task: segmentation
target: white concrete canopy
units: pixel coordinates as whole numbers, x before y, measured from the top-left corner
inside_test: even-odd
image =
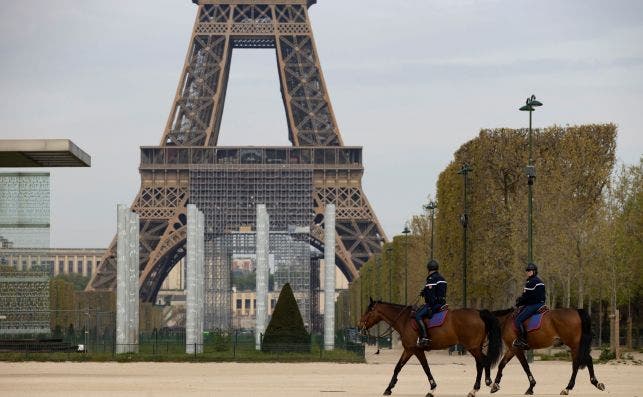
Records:
[[[91,157],[71,141],[67,139],[0,139],[0,167],[91,167]]]

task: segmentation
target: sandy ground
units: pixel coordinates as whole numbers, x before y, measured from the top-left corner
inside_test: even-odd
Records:
[[[372,350],[367,350],[367,364],[343,364],[321,363],[289,364],[273,363],[265,364],[217,363],[200,364],[182,363],[0,363],[0,396],[184,396],[249,396],[253,397],[274,396],[292,397],[297,396],[380,396],[387,385],[400,352],[395,350],[382,350],[381,355],[374,355]],[[595,365],[598,379],[607,385],[606,392],[600,392],[589,383],[587,370],[580,370],[573,396],[614,396],[643,397],[643,366],[630,364]],[[444,352],[431,352],[429,362],[438,385],[437,396],[465,396],[473,385],[475,370],[471,356],[449,356]],[[558,395],[569,379],[571,365],[566,362],[537,362],[532,365],[532,371],[538,383],[535,390],[537,395]],[[393,392],[394,396],[424,396],[428,388],[428,382],[417,360],[413,357],[400,374],[398,383]],[[517,361],[513,360],[505,370],[501,389],[495,396],[522,395],[527,387],[527,381]],[[488,387],[484,386],[477,395],[490,395]]]

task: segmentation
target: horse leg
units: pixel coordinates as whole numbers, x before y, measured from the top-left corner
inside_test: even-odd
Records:
[[[513,358],[514,354],[513,350],[508,349],[503,356],[498,366],[498,371],[494,382],[491,388],[490,392],[493,393],[497,392],[500,388],[500,382],[503,374],[503,370],[509,361]],[[490,373],[490,365],[486,368]]]
[[[485,363],[484,367],[485,375],[485,382],[486,386],[490,386],[492,385],[491,372],[491,364],[489,363]]]
[[[515,353],[523,368],[523,369],[527,376],[529,381],[529,387],[525,393],[527,395],[532,395],[535,384],[536,386],[536,381],[531,373],[524,351],[518,349]]]
[[[474,386],[472,391],[470,391],[467,397],[475,397],[475,393],[480,390],[480,384],[482,373],[482,371],[485,366],[484,361],[485,363],[485,357],[479,348],[476,348],[468,350],[474,358],[476,362],[476,378]]]
[[[575,385],[575,381],[579,367],[579,361],[580,359],[578,349],[572,349],[572,374],[568,384],[565,389],[562,390],[560,394],[563,395],[568,395]]]
[[[393,375],[390,382],[388,386],[382,395],[391,395],[391,391],[394,387],[397,381],[397,376],[402,368],[410,358],[413,354],[411,352],[405,349],[402,354],[395,367]]]
[[[431,373],[425,354],[423,350],[419,350],[415,354],[422,366],[430,384],[431,389],[426,395],[426,397],[433,397],[435,393],[433,393],[437,386],[437,385]]]
[[[606,386],[602,383],[598,382],[597,378],[595,376],[593,365],[593,361],[591,357],[589,357],[589,359],[587,363],[587,367],[589,372],[590,378],[590,382],[597,388],[602,391],[604,391]]]

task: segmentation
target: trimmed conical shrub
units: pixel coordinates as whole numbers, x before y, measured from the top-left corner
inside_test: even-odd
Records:
[[[262,346],[262,350],[266,352],[310,352],[310,336],[306,330],[296,301],[292,290],[288,282],[282,288],[271,319],[263,338]]]

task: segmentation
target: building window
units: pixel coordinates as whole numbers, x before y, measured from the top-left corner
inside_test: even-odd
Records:
[[[69,274],[73,273],[73,264],[74,264],[72,260],[68,261],[68,272]]]
[[[256,308],[256,299],[253,299],[253,308]]]
[[[60,260],[58,264],[58,273],[60,274],[64,273],[64,261],[62,260]]]
[[[245,299],[245,309],[248,310],[250,309],[250,299]]]
[[[83,272],[83,261],[79,260],[77,263],[77,273],[82,274]]]
[[[92,261],[88,261],[87,266],[87,273],[88,277],[91,277],[92,275],[92,270],[93,272],[92,265]]]
[[[276,299],[271,299],[271,308],[274,309],[276,301],[274,300]]]
[[[237,299],[236,302],[236,306],[237,310],[241,310],[242,308],[242,301],[241,299]]]

